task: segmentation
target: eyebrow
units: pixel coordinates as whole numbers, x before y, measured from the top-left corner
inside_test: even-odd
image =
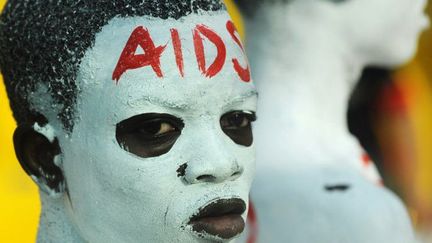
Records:
[[[254,96],[257,97],[259,96],[259,94],[256,90],[252,90],[239,96],[233,98],[227,105],[233,105],[233,104],[242,102],[247,99]]]
[[[162,99],[158,97],[148,96],[147,96],[140,98],[136,99],[131,102],[132,104],[143,101],[149,103],[153,105],[170,107],[170,108],[182,110],[186,110],[189,106],[189,104],[183,101],[175,101]],[[258,93],[256,90],[252,90],[248,92],[236,97],[232,98],[228,104],[226,104],[227,106],[242,102],[248,98],[255,96],[258,97]]]
[[[162,106],[183,110],[187,108],[188,106],[188,104],[184,102],[180,101],[173,101],[162,99],[158,97],[148,96],[144,96],[144,97],[133,100],[131,103],[136,103],[144,101],[153,105]]]

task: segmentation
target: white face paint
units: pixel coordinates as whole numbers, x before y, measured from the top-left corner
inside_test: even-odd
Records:
[[[414,54],[416,50],[418,38],[421,32],[428,26],[429,22],[428,18],[424,12],[427,0],[351,0],[333,1],[329,0],[311,1],[302,1],[295,1],[294,5],[303,5],[302,10],[307,9],[307,13],[312,15],[310,17],[331,25],[333,30],[341,38],[345,39],[348,44],[355,48],[355,54],[363,58],[368,64],[385,65],[399,65],[408,61]]]
[[[219,199],[242,199],[247,206],[249,191],[254,172],[254,146],[239,145],[221,129],[221,117],[233,111],[250,113],[256,110],[256,93],[253,83],[244,81],[235,70],[232,59],[236,59],[243,68],[247,65],[245,55],[226,27],[230,19],[225,10],[212,13],[192,14],[179,20],[170,19],[166,20],[149,17],[115,18],[97,34],[95,44],[86,54],[82,61],[78,76],[80,91],[77,107],[77,118],[72,134],[59,139],[63,154],[63,167],[70,199],[67,205],[69,215],[85,242],[206,242],[211,239],[224,242],[228,241],[204,232],[196,233],[188,223],[190,219],[201,208]],[[181,121],[184,125],[179,136],[170,150],[162,155],[145,158],[132,151],[127,144],[120,145],[116,135],[116,126],[129,118],[149,113],[165,114]],[[132,33],[137,29],[143,33],[148,30],[155,47],[165,46],[160,58],[160,69],[163,77],[158,77],[156,69],[146,66],[115,72],[116,65],[121,70],[124,66],[118,65],[119,59]],[[219,36],[226,48],[226,59],[221,70],[212,77],[207,77],[199,70],[197,60],[193,36],[196,26],[203,24]],[[176,28],[180,37],[184,68],[184,78],[178,68],[171,33]],[[216,46],[201,33],[207,69],[217,55]],[[148,54],[139,46],[133,55]],[[160,130],[170,129],[164,124]],[[144,35],[140,35],[136,40],[143,40]],[[138,142],[140,149],[146,149]],[[246,220],[246,212],[241,217]]]

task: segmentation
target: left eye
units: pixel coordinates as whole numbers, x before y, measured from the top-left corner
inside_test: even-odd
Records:
[[[155,121],[148,121],[144,123],[142,127],[138,128],[139,133],[145,136],[155,136],[153,137],[162,136],[168,134],[168,133],[176,131],[177,129],[176,127],[168,122],[166,122],[158,120],[153,120]]]
[[[256,120],[256,116],[254,112],[242,111],[233,111],[223,115],[220,120],[220,124],[222,129],[225,134],[229,137],[236,143],[241,145],[248,146],[252,145],[253,139],[251,123]]]
[[[184,125],[181,119],[171,115],[167,114],[146,113],[141,115],[135,116],[125,120],[117,124],[116,135],[117,140],[121,147],[127,151],[144,158],[160,156],[161,155],[169,152],[180,135]]]

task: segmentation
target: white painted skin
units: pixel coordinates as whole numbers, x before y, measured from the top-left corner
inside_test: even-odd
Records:
[[[254,145],[247,147],[236,144],[221,130],[220,119],[223,114],[235,110],[256,111],[256,92],[253,83],[242,82],[232,67],[231,58],[246,59],[242,51],[227,32],[225,25],[229,18],[225,10],[211,13],[192,14],[177,20],[172,19],[164,20],[150,17],[114,18],[96,36],[95,45],[87,51],[82,61],[77,78],[80,90],[76,107],[77,115],[72,135],[65,134],[54,114],[44,113],[52,123],[62,150],[61,167],[64,173],[68,192],[59,197],[54,197],[42,191],[41,196],[43,208],[37,242],[89,242],[93,243],[164,242],[231,242],[235,241],[217,239],[205,235],[198,237],[186,223],[200,208],[217,199],[226,198],[240,198],[248,204],[248,196],[255,169]],[[141,158],[122,149],[116,140],[116,124],[130,117],[145,113],[167,113],[183,119],[185,126],[180,136],[170,151],[158,157]],[[116,84],[111,78],[118,59],[132,31],[140,25],[148,29],[156,45],[167,45],[160,61],[164,77],[158,79],[150,66],[127,71]],[[221,36],[227,48],[227,60],[221,72],[213,78],[204,77],[199,71],[193,46],[192,31],[197,24],[205,24]],[[170,34],[170,28],[178,28],[182,42],[186,77],[181,78],[176,65]],[[215,57],[216,52],[211,43],[205,42],[208,65]],[[196,177],[209,174],[215,176],[214,182],[199,182]],[[185,178],[178,178],[177,168],[188,162]],[[233,176],[236,171],[241,174]],[[242,216],[246,221],[246,213]]]
[[[364,169],[361,158],[363,151],[356,138],[350,134],[347,127],[346,114],[350,94],[364,66],[370,64],[392,67],[406,62],[414,55],[419,34],[427,25],[428,21],[422,12],[426,1],[400,0],[350,0],[340,3],[323,0],[294,0],[286,3],[275,3],[263,4],[253,17],[247,19],[247,51],[260,97],[258,104],[258,114],[260,118],[255,127],[257,154],[257,175],[253,185],[251,196],[257,210],[260,229],[259,242],[265,243],[288,242],[353,243],[378,243],[387,242],[406,243],[415,242],[413,230],[406,210],[400,200],[389,191],[378,185],[374,168]],[[323,187],[342,184],[349,185],[349,190],[328,192]]]

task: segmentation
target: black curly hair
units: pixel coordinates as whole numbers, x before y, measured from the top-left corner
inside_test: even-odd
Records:
[[[35,122],[36,117],[42,116],[37,112],[37,107],[33,107],[29,100],[31,93],[35,91],[40,84],[44,84],[48,89],[49,99],[53,99],[53,106],[58,108],[58,118],[63,124],[65,130],[71,133],[74,123],[74,108],[79,90],[75,81],[81,60],[87,51],[94,43],[96,34],[114,17],[141,16],[150,16],[165,19],[171,18],[178,19],[189,14],[204,11],[215,11],[225,9],[224,4],[218,0],[9,0],[0,18],[0,65],[13,114],[18,124]]]
[[[288,1],[290,0],[234,0],[234,2],[244,15],[251,16],[255,13],[256,10],[260,8],[263,3],[283,2]]]

